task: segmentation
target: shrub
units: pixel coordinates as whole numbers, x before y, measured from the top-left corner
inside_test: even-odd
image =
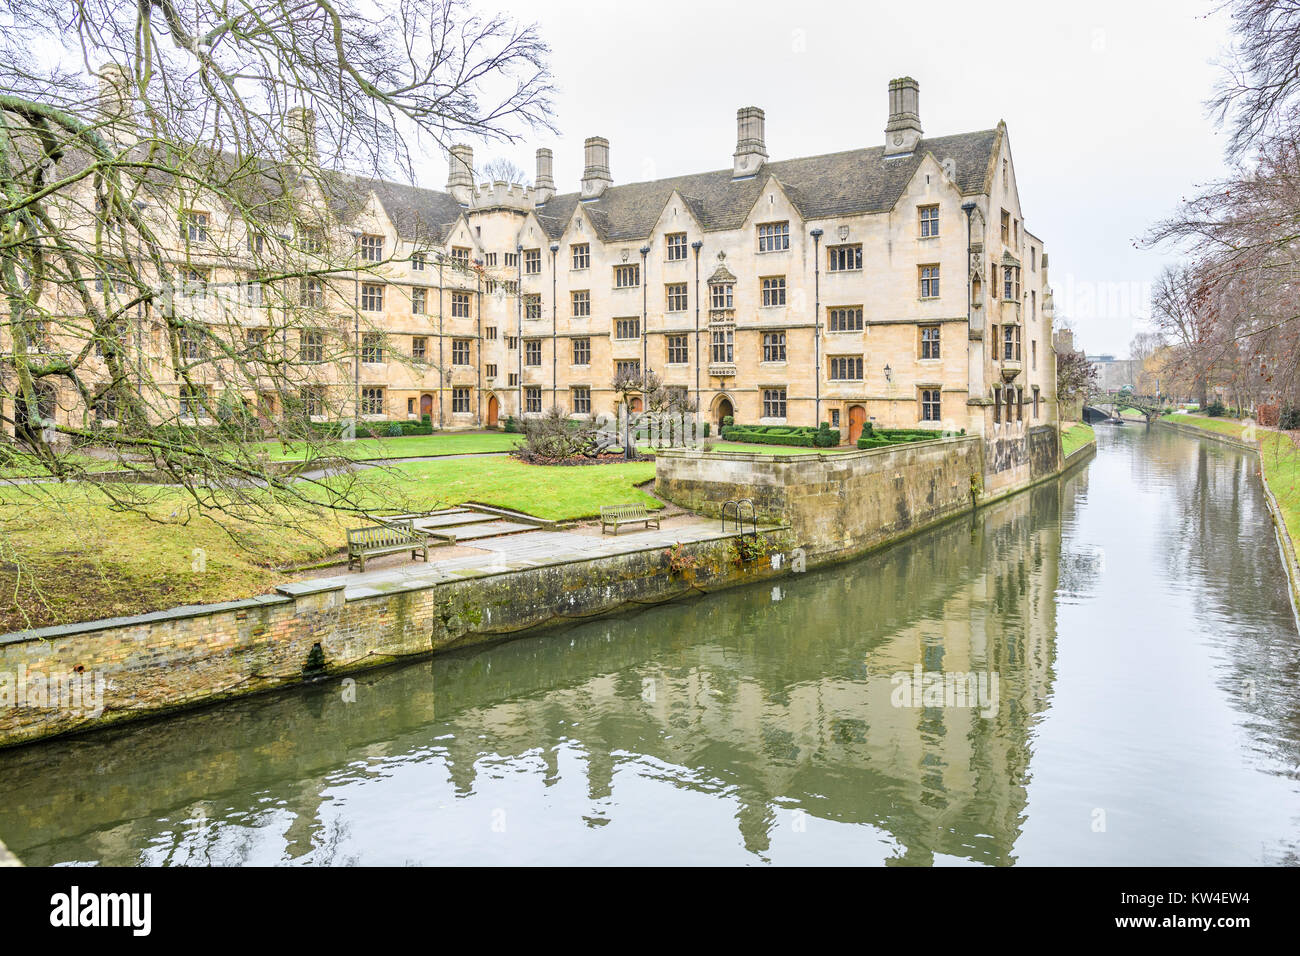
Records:
[[[392,438],[401,437],[404,433],[403,425],[397,422],[391,422],[385,430],[385,436]]]
[[[1290,405],[1282,407],[1278,421],[1278,427],[1285,430],[1291,430],[1300,429],[1300,406],[1295,406]]]
[[[702,437],[707,438],[710,436],[710,431],[711,423],[706,421],[702,426]]]
[[[722,420],[722,424],[724,428],[734,425],[734,416],[725,416]]]
[[[875,429],[870,435],[864,430],[863,436],[859,438],[857,445],[861,449],[883,447],[908,443],[935,440],[941,437],[941,432],[925,429]]]
[[[1226,411],[1224,404],[1221,400],[1216,399],[1206,407],[1206,414],[1210,417],[1223,417]]]
[[[582,457],[593,448],[598,434],[594,419],[572,420],[555,406],[542,415],[524,420],[522,428],[525,439],[510,453],[524,461],[563,461]]]
[[[518,422],[512,416],[508,415],[503,425],[503,431],[510,433],[518,433],[520,430]]]

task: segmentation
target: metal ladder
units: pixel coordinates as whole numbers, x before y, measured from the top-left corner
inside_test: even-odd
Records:
[[[724,502],[721,519],[721,530],[725,533],[728,529],[728,513],[730,508],[733,514],[732,519],[739,536],[741,545],[748,534],[756,542],[758,536],[756,514],[752,499],[743,499],[731,499]],[[750,525],[750,530],[746,532],[746,521]],[[743,545],[741,551],[742,556],[746,553]],[[746,515],[746,506],[749,511]]]

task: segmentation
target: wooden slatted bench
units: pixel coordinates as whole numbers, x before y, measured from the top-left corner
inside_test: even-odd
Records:
[[[606,533],[608,527],[613,526],[613,533],[617,535],[619,525],[633,523],[644,523],[647,530],[652,524],[657,530],[660,526],[660,518],[647,512],[643,504],[621,504],[619,505],[601,506],[600,511],[602,534]]]
[[[354,563],[359,563],[360,571],[364,572],[367,558],[380,555],[410,550],[413,559],[421,555],[426,563],[429,559],[429,549],[425,532],[415,529],[412,519],[402,519],[384,524],[351,529],[347,529],[348,549],[348,569],[352,569]]]

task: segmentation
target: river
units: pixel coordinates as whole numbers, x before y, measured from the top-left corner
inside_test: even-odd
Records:
[[[1070,474],[852,563],[378,671],[77,738],[0,753],[0,838],[27,863],[140,865],[576,863],[1062,864],[1295,864],[1300,862],[1300,637],[1254,459],[1233,448],[1156,428],[1101,426],[1097,457]],[[946,700],[917,694],[928,674],[977,676]]]

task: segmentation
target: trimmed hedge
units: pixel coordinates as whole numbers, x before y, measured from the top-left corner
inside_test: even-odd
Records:
[[[857,443],[858,448],[863,449],[876,448],[909,443],[936,440],[942,437],[942,432],[936,430],[920,429],[874,429],[868,434],[864,428],[864,433]],[[965,434],[963,429],[960,434]]]
[[[840,443],[840,430],[829,428],[824,422],[820,427],[815,428],[808,426],[724,426],[721,431],[721,437],[725,440],[745,443],[779,445],[801,447],[834,447]]]

